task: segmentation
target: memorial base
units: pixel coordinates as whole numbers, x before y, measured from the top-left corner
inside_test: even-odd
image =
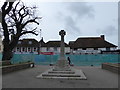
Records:
[[[67,60],[58,60],[58,61],[53,70],[54,71],[71,71],[70,65],[69,64]]]
[[[37,78],[42,79],[61,79],[74,80],[87,80],[87,79],[83,72],[81,71],[83,70],[71,69],[71,71],[62,71],[64,70],[60,71],[54,71],[54,69],[49,69],[49,70],[37,76]]]

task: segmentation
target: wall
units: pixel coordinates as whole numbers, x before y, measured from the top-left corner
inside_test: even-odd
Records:
[[[22,47],[15,47],[13,51],[16,53],[14,54],[30,54],[31,53],[38,54],[37,48],[38,49],[37,47],[24,47],[26,50],[25,51],[21,50],[24,48]],[[27,49],[30,48],[30,51]],[[35,52],[34,49],[34,48],[36,48]],[[19,48],[18,50],[16,49]]]
[[[16,71],[28,68],[32,67],[30,66],[34,67],[34,63],[30,62],[27,63],[14,65],[3,66],[2,69],[2,74],[5,74]]]
[[[120,65],[118,64],[113,64],[107,63],[103,63],[102,65],[102,69],[105,69],[115,73],[120,74]]]
[[[50,52],[55,52],[57,54],[61,53],[60,52],[60,47],[57,47],[57,51],[54,51],[54,47],[50,47]],[[71,52],[70,51],[70,47],[65,47],[65,53]],[[46,47],[42,47],[41,50],[43,52],[48,52]]]
[[[39,49],[43,52],[46,52],[46,47],[41,47],[41,49]]]
[[[116,48],[110,48],[110,50],[116,50]]]
[[[84,50],[81,48],[80,48],[76,50],[72,50],[71,48],[71,52],[76,53],[76,54],[79,53],[83,54],[86,53],[91,53],[98,54],[102,52],[100,51],[106,51],[106,48],[98,48],[98,50],[94,50],[94,48],[86,48],[86,50]],[[116,50],[116,48],[115,47],[111,47],[110,50]]]

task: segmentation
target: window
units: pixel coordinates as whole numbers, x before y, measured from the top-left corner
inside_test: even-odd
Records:
[[[74,48],[74,50],[77,50],[77,48]]]
[[[27,52],[27,46],[25,49],[25,52]]]
[[[86,48],[82,48],[82,50],[86,50]]]
[[[22,51],[25,51],[25,48],[23,46]]]
[[[110,48],[106,48],[106,51],[110,51]]]
[[[21,41],[18,41],[18,44],[21,44]]]
[[[36,51],[36,48],[34,46],[34,51]]]
[[[18,46],[17,51],[19,51],[19,47]]]
[[[57,51],[57,47],[54,47],[54,51]]]
[[[32,51],[31,50],[30,46],[29,48],[28,46],[28,52]]]
[[[29,41],[29,44],[32,44],[32,41]]]
[[[50,48],[48,46],[46,50],[49,51]]]
[[[98,48],[94,48],[94,50],[98,50]]]

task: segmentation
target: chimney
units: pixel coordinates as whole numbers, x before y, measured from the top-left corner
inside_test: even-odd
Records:
[[[104,40],[105,40],[105,36],[103,35],[99,36]]]
[[[42,37],[40,41],[40,42],[44,42],[43,37]]]

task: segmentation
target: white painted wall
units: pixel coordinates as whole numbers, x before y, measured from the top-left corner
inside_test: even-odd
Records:
[[[47,47],[46,49],[46,47],[42,47],[40,48],[41,52],[46,52]]]
[[[65,47],[65,53],[70,53],[70,47]]]
[[[86,48],[86,50],[82,50],[82,48],[80,48],[76,50],[72,50],[71,48],[71,54],[72,52],[77,54],[82,53],[80,54],[89,53],[101,53],[101,51],[106,51],[106,48],[98,48],[98,50],[94,50],[94,48]],[[116,50],[116,48],[110,48],[110,50]]]
[[[98,50],[106,50],[106,48],[98,48]]]
[[[57,47],[57,51],[54,50],[54,47],[50,47],[49,50],[50,51],[47,51],[47,47],[41,47],[41,52],[55,52],[53,53],[59,54],[60,52],[60,47]],[[70,47],[65,47],[65,53],[66,53],[70,52]]]
[[[118,48],[112,47],[114,48],[110,48],[110,50],[116,50]]]
[[[30,51],[28,51],[28,47],[24,47],[26,50],[24,51],[23,52],[23,47],[20,47],[19,50],[21,50],[21,52],[19,51],[17,51],[17,47],[15,47],[13,51],[16,51],[13,53],[18,54],[30,54],[31,52],[35,54],[38,54],[37,48],[37,46],[35,51],[34,52],[34,47],[30,47]],[[27,52],[25,51],[27,50]]]

